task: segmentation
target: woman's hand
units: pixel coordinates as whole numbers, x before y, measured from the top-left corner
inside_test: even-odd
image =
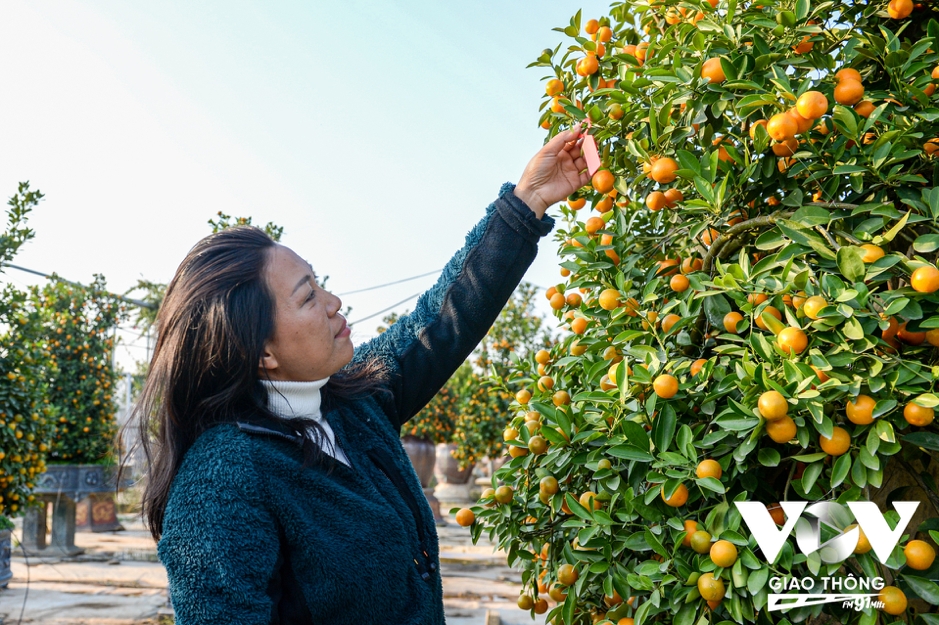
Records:
[[[585,171],[587,166],[581,152],[581,129],[579,125],[570,130],[560,133],[549,141],[531,160],[526,167],[515,189],[515,195],[529,206],[540,220],[548,207],[562,200],[589,182],[589,177]]]

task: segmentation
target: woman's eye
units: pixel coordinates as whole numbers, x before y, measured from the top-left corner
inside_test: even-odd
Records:
[[[305,303],[310,301],[314,299],[315,295],[315,291],[313,290],[311,290],[310,295],[306,298]]]

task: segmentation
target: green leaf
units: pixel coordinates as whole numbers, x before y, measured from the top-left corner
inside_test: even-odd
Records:
[[[812,454],[792,456],[792,460],[805,463],[807,464],[811,463],[816,462],[825,458],[827,454],[823,452],[820,452]]]
[[[875,423],[875,428],[880,439],[885,442],[890,443],[895,443],[895,434],[893,426],[889,421],[883,420],[877,420]]]
[[[852,317],[846,321],[842,329],[846,337],[853,340],[860,340],[864,338],[865,334],[863,328],[860,323],[856,318]]]
[[[590,511],[580,504],[574,496],[570,493],[565,493],[565,500],[569,508],[576,516],[589,521],[593,521],[593,517]]]
[[[737,74],[737,70],[733,63],[724,56],[719,57],[721,67],[728,82],[734,81],[738,78]],[[725,88],[737,88],[735,87],[730,87],[725,84]],[[760,88],[758,84],[756,88]]]
[[[563,614],[564,622],[568,624],[573,624],[577,603],[576,593],[572,592],[569,592],[563,605]]]
[[[888,241],[892,241],[893,239],[906,224],[910,216],[911,212],[908,211],[899,221],[896,225],[895,225],[886,233],[882,235],[884,240]]]
[[[566,104],[562,107],[572,116],[578,120],[584,120],[587,116],[585,112],[575,106]]]
[[[880,611],[874,610],[870,610],[867,612],[863,613],[858,621],[857,625],[876,625],[879,619],[878,615]]]
[[[685,150],[679,150],[677,153],[681,170],[682,169],[687,169],[693,171],[696,175],[700,176],[701,171],[699,161],[692,153]]]
[[[765,566],[751,573],[747,581],[746,586],[751,595],[754,595],[760,591],[765,585],[769,577],[769,568]]]
[[[705,179],[699,176],[695,176],[694,180],[695,188],[700,196],[712,206],[716,204],[716,199],[713,190],[713,186]]]
[[[880,468],[880,462],[878,458],[870,453],[869,452],[866,447],[862,447],[858,455],[858,458],[863,465],[873,471],[878,471]]]
[[[835,126],[838,131],[851,139],[857,141],[857,121],[856,114],[853,110],[841,105],[836,105],[833,110],[832,117]]]
[[[823,469],[824,465],[820,462],[816,462],[806,466],[802,478],[801,477],[803,491],[807,493],[811,490],[813,485],[815,484]]]
[[[762,466],[773,467],[778,466],[780,459],[780,455],[778,451],[770,448],[762,448],[758,453],[758,460]]]
[[[653,423],[652,436],[652,440],[657,451],[663,452],[668,450],[674,437],[677,425],[677,417],[674,409],[662,409],[656,418]]]
[[[759,250],[768,250],[778,248],[786,244],[786,240],[777,229],[771,229],[761,234],[756,240],[755,245]]]
[[[770,361],[774,360],[774,352],[769,342],[762,333],[750,333],[750,342],[751,346],[758,355],[765,360]],[[765,324],[767,318],[771,318],[775,320],[775,317],[764,312],[761,316]]]
[[[649,612],[655,607],[651,601],[646,601],[639,606],[639,608],[635,611],[634,620],[635,625],[643,625]],[[565,622],[568,623],[573,623],[573,619]]]
[[[939,585],[929,580],[919,577],[907,575],[903,575],[902,578],[919,597],[931,604],[935,605],[939,605]]]
[[[554,429],[549,427],[547,428],[543,428],[540,433],[548,442],[554,445],[563,445],[567,443],[567,439],[566,439],[558,432]]]
[[[939,248],[939,234],[924,234],[917,237],[913,244],[914,250],[923,254],[935,251]]]
[[[627,420],[623,422],[621,426],[627,439],[630,443],[641,451],[649,451],[649,439],[648,435],[642,426],[637,422]]]
[[[813,231],[793,221],[784,219],[779,219],[776,224],[782,232],[794,242],[811,248],[823,258],[830,260],[836,259],[835,253],[828,245],[822,237]]]
[[[859,461],[855,461],[852,465],[851,472],[852,480],[855,485],[862,488],[867,485],[867,471],[864,465]]]
[[[866,173],[868,170],[868,168],[862,166],[854,165],[838,165],[833,168],[832,173],[836,175],[846,175],[851,174]]]
[[[776,100],[772,96],[765,94],[753,94],[744,97],[739,100],[736,106],[738,111],[741,115],[746,116],[756,110],[765,106],[771,106],[776,104]]]
[[[631,551],[647,551],[651,550],[651,546],[647,543],[645,532],[639,531],[630,535],[625,541],[624,546]]]
[[[648,117],[649,123],[649,127],[650,137],[653,144],[658,143],[659,134],[659,130],[658,126],[657,117],[651,110]]]
[[[927,204],[934,219],[939,218],[939,187],[934,187],[930,189],[924,189],[922,192],[922,196],[923,202]]]
[[[939,328],[939,316],[933,316],[920,323],[920,329],[932,329]]]
[[[909,434],[902,437],[902,441],[922,448],[934,451],[939,451],[939,435],[929,432],[922,431]]]
[[[654,458],[648,451],[644,451],[634,445],[626,444],[608,448],[607,453],[612,456],[627,460],[631,460],[648,463],[652,462]]]
[[[693,625],[697,616],[697,606],[691,602],[683,605],[672,621],[673,625]]]
[[[870,454],[872,455],[876,454],[879,448],[880,444],[880,440],[876,433],[875,429],[869,429],[868,433],[865,447]]]
[[[805,20],[809,13],[810,5],[808,0],[797,0],[795,9],[796,17],[797,21],[801,21]]]
[[[794,189],[781,201],[783,206],[798,207],[802,205],[804,196],[803,192],[799,189]]]
[[[848,474],[851,467],[851,459],[850,454],[844,454],[835,461],[832,470],[831,487],[835,488],[844,482]]]
[[[909,304],[911,300],[905,297],[899,297],[892,300],[884,309],[884,314],[888,315],[894,315],[898,313],[902,310]]]
[[[915,403],[923,407],[934,408],[939,405],[939,397],[932,393],[924,393],[914,398]]]
[[[863,259],[863,252],[859,247],[851,246],[842,246],[838,251],[836,257],[839,270],[844,277],[850,282],[854,282],[864,277],[866,273],[866,268]]]
[[[725,487],[720,481],[713,477],[706,477],[704,478],[696,478],[695,481],[701,487],[721,494],[725,493]]]
[[[661,543],[651,530],[647,529],[644,532],[646,538],[646,542],[650,545],[655,552],[665,557],[669,556],[667,552]]]
[[[704,298],[704,307],[706,315],[710,324],[723,329],[723,318],[731,311],[731,307],[727,300],[723,295],[718,294],[714,294]]]
[[[817,206],[802,206],[792,215],[791,219],[807,227],[813,227],[817,225],[828,224],[831,220],[831,214],[827,209]]]
[[[724,501],[716,505],[707,516],[705,520],[705,528],[713,535],[720,535],[725,530],[725,521],[729,508],[728,502]]]

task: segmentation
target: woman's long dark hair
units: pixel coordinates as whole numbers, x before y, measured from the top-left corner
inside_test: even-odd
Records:
[[[267,409],[267,392],[257,376],[265,342],[274,335],[275,300],[264,276],[271,250],[277,245],[265,232],[250,226],[238,226],[207,236],[196,244],[182,262],[167,289],[156,320],[158,337],[145,382],[132,416],[138,424],[141,444],[148,462],[142,505],[145,522],[155,540],[160,538],[171,485],[187,451],[201,434],[215,425],[257,415],[286,422],[303,435],[304,467],[334,460],[320,447],[327,442],[322,427],[309,418],[285,419]],[[357,368],[334,375],[324,389],[324,404],[378,392],[383,375],[377,363],[367,363]]]

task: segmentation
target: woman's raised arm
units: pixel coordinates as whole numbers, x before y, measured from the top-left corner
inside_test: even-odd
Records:
[[[554,222],[544,211],[588,182],[579,146],[579,128],[558,135],[544,146],[530,162],[517,186],[509,184],[503,186],[496,201],[489,206],[484,217],[467,236],[465,245],[448,262],[436,284],[419,298],[415,310],[399,320],[386,332],[356,350],[356,360],[375,358],[382,359],[390,372],[390,386],[394,399],[394,420],[399,427],[417,413],[438,391],[486,334],[535,257],[539,239],[550,231]]]

